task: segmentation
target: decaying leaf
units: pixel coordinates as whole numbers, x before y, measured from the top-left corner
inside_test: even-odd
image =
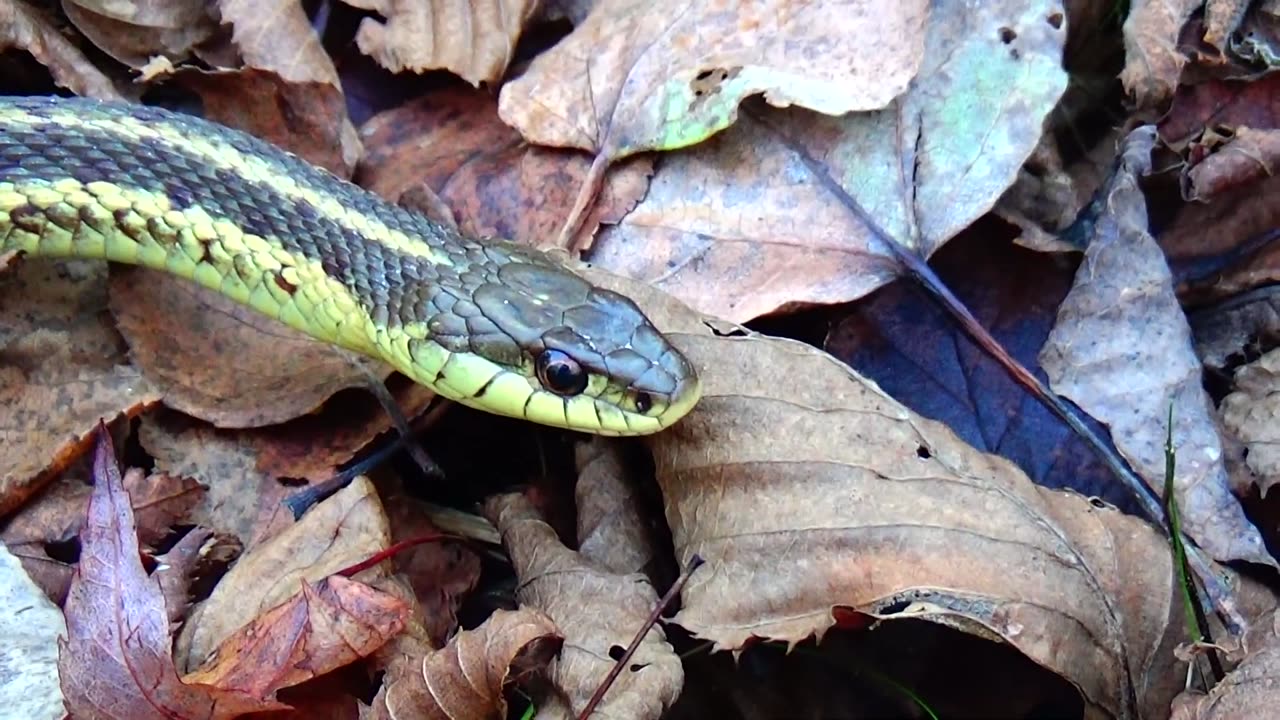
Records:
[[[699,405],[673,428],[649,438],[678,562],[687,563],[695,553],[707,561],[682,592],[682,609],[673,621],[722,649],[738,649],[755,637],[793,644],[834,626],[833,610],[842,607],[884,618],[910,615],[1001,640],[1075,684],[1088,705],[1120,718],[1159,712],[1182,685],[1172,650],[1184,635],[1168,545],[1151,526],[1073,494],[1036,488],[1013,464],[965,445],[944,425],[915,415],[825,353],[795,341],[711,333],[700,318],[662,294],[602,273],[591,273],[592,281],[631,294],[698,369],[705,391]]]
[[[182,717],[194,720],[229,719],[248,712],[282,709],[287,706],[201,685],[185,684],[178,677],[171,652],[168,620],[159,586],[145,571],[140,560],[128,494],[124,490],[111,443],[104,429],[97,430],[94,466],[95,484],[81,538],[82,554],[65,607],[68,638],[59,641],[59,671],[68,710],[73,717],[130,720]]]
[[[0,532],[0,538],[22,562],[25,569],[52,600],[62,603],[71,579],[71,566],[50,557],[45,550],[50,545],[73,541],[82,529],[87,505],[92,487],[64,475],[9,520]],[[137,533],[142,544],[152,546],[163,538],[180,519],[185,521],[188,512],[202,497],[204,488],[193,480],[161,474],[148,475],[135,467],[124,474],[123,483],[132,503]]]
[[[1273,350],[1256,361],[1239,369],[1235,377],[1235,390],[1221,402],[1221,414],[1223,427],[1247,447],[1245,463],[1254,476],[1254,481],[1265,496],[1280,479],[1280,350]]]
[[[232,46],[244,63],[241,71],[205,73],[195,70],[177,74],[179,79],[216,106],[210,117],[234,127],[249,130],[297,153],[343,177],[350,177],[361,153],[358,137],[348,115],[337,71],[311,25],[303,6],[291,0],[218,0],[221,21],[232,28]]]
[[[334,393],[345,388],[362,387],[391,373],[389,367],[318,341],[215,292],[164,273],[136,268],[119,268],[112,271],[111,304],[120,332],[128,340],[133,360],[164,395],[165,405],[224,428],[258,427],[280,423],[313,412]]]
[[[742,98],[761,93],[775,107],[797,105],[833,115],[880,108],[902,92],[920,65],[928,3],[858,0],[809,3],[769,0],[725,6],[708,1],[635,3],[630,0],[606,0],[597,4],[583,23],[553,49],[536,57],[526,73],[502,88],[500,116],[533,143],[588,150],[612,160],[645,150],[674,149],[696,144],[733,123]],[[892,44],[863,42],[867,37],[893,37]]]
[[[1166,466],[1164,446],[1171,403],[1174,423],[1172,431],[1177,454],[1175,486],[1185,531],[1217,559],[1276,564],[1230,490],[1211,401],[1202,385],[1200,364],[1193,351],[1189,327],[1172,288],[1171,276],[1161,252],[1147,230],[1146,205],[1137,180],[1151,168],[1150,152],[1156,138],[1153,126],[1135,129],[1126,141],[1120,169],[1105,188],[1105,208],[1097,223],[1073,289],[1059,309],[1058,322],[1041,352],[1041,362],[1055,391],[1068,397],[1096,419],[1109,425],[1115,446],[1151,488],[1163,488]]]
[[[299,684],[351,663],[374,652],[403,627],[409,610],[406,604],[394,596],[340,576],[330,576],[318,581],[302,581],[300,591],[279,605],[264,612],[222,642],[211,659],[200,669],[185,676],[184,681],[240,692],[249,697],[265,700],[271,699],[279,689]]]
[[[54,81],[78,95],[107,100],[117,100],[122,98],[110,79],[91,63],[84,54],[54,27],[47,16],[22,0],[0,0],[0,51],[15,49],[26,51],[48,70]]]
[[[577,516],[577,551],[587,560],[614,573],[621,574],[646,572],[655,561],[655,523],[649,521],[638,488],[640,478],[637,469],[645,466],[635,461],[627,446],[600,437],[576,446],[576,463],[580,471],[574,487]]]
[[[157,55],[176,61],[186,59],[194,46],[211,37],[217,29],[217,21],[207,12],[205,0],[135,0],[128,2],[117,2],[110,0],[67,0],[60,5],[74,26],[99,48],[118,61],[135,69],[144,67]]]
[[[424,186],[449,207],[463,232],[478,236],[499,236],[539,247],[552,246],[590,170],[591,158],[578,152],[538,147],[524,142],[516,131],[502,123],[494,112],[496,105],[490,94],[468,90],[450,90],[434,93],[379,114],[363,125],[360,133],[368,152],[357,173],[358,183],[393,201],[400,201],[405,193]],[[653,165],[653,157],[639,156],[619,164],[612,170],[573,244],[585,248],[601,223],[618,223],[645,193]]]
[[[556,692],[542,702],[539,716],[549,718],[575,718],[615,664],[616,653],[627,647],[659,600],[644,575],[615,573],[598,566],[562,545],[553,529],[543,521],[531,503],[520,494],[491,497],[485,504],[486,515],[498,526],[520,582],[518,597],[522,604],[547,613],[564,635],[564,648],[547,673]],[[613,717],[657,720],[679,695],[684,679],[682,664],[657,625],[649,630],[630,662],[605,695],[596,711],[603,717]]]
[[[172,412],[164,411],[145,415],[138,432],[140,444],[155,460],[157,469],[172,475],[195,478],[208,488],[203,500],[191,513],[190,522],[237,538],[246,547],[253,547],[263,538],[292,523],[292,516],[280,502],[290,490],[257,467],[258,454],[252,436],[246,432],[220,431]]]
[[[0,655],[0,707],[11,717],[27,720],[62,720],[66,714],[59,685],[56,648],[59,637],[67,634],[62,613],[28,577],[18,560],[0,541],[0,637],[4,637],[4,647]]]
[[[1275,679],[1280,671],[1280,630],[1275,610],[1253,624],[1245,644],[1247,654],[1240,664],[1207,694],[1185,692],[1177,698],[1171,720],[1250,720],[1271,716],[1280,701]]]
[[[296,523],[287,527],[270,539],[250,549],[222,579],[207,600],[199,605],[183,629],[175,654],[185,668],[197,668],[228,637],[255,618],[298,592],[302,581],[314,582],[375,555],[388,547],[390,534],[387,518],[371,483],[361,475],[348,486],[314,507]],[[378,566],[358,574],[355,579],[363,580],[382,576],[385,572]]]
[[[883,110],[833,118],[814,113],[759,110],[709,142],[665,159],[645,198],[619,225],[603,230],[590,260],[612,271],[652,283],[706,313],[740,322],[799,305],[843,302],[863,296],[888,281],[897,272],[881,242],[851,214],[825,184],[833,180],[895,238],[925,258],[991,208],[1010,185],[1041,137],[1043,117],[1053,108],[1067,83],[1059,58],[1066,34],[1052,2],[1003,1],[974,4],[939,2],[931,11],[924,64],[908,90]],[[822,178],[796,155],[799,147],[822,168]]]
[[[1280,129],[1269,129],[1257,130],[1245,127],[1237,128],[1233,137],[1215,152],[1188,172],[1191,199],[1207,200],[1226,191],[1273,175],[1280,160]]]
[[[388,680],[375,699],[369,720],[453,720],[507,717],[507,707],[503,692],[504,686],[521,675],[541,669],[561,646],[558,631],[550,619],[536,610],[523,609],[516,611],[496,610],[479,628],[459,632],[440,650],[428,650],[401,669],[406,672],[394,676],[388,671]]]
[[[477,3],[469,0],[432,0],[426,3],[407,0],[343,0],[349,5],[378,13],[384,20],[368,17],[362,19],[356,35],[356,43],[362,52],[372,57],[383,67],[394,72],[404,71],[421,72],[436,69],[449,70],[475,86],[499,81],[513,58],[517,39],[540,3],[533,0],[489,0]]]
[[[159,399],[159,394],[127,360],[124,345],[107,312],[106,264],[101,262],[54,262],[31,259],[0,278],[0,517],[10,513],[84,450],[95,422],[136,415]]]
[[[1155,108],[1170,98],[1177,83],[1183,66],[1187,60],[1177,48],[1179,34],[1191,14],[1203,4],[1203,0],[1136,0],[1131,3],[1124,25],[1126,64],[1120,76],[1127,91],[1134,96],[1139,106],[1145,108]]]

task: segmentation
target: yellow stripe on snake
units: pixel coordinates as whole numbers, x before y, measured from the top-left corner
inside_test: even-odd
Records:
[[[193,117],[146,106],[51,98],[0,98],[0,252],[15,250],[34,256],[106,259],[165,271],[197,282],[318,339],[378,358],[447,398],[478,409],[548,425],[606,435],[650,434],[670,425],[692,409],[701,394],[695,370],[627,297],[595,286],[543,253],[502,240],[469,238],[382,199],[248,135]]]

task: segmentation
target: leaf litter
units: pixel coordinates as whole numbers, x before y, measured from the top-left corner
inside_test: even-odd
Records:
[[[1268,256],[1270,131],[1264,76],[1250,75],[1271,57],[1265,3],[1132,3],[1122,81],[1142,113],[1176,101],[1161,122],[1163,173],[1085,201],[1102,176],[1120,121],[1073,152],[1065,139],[1089,131],[1059,61],[1079,45],[1080,17],[1107,24],[1119,49],[1121,15],[1030,0],[989,3],[759,2],[736,7],[552,3],[538,16],[529,3],[413,5],[399,2],[158,4],[64,3],[63,13],[0,0],[1,85],[43,66],[49,77],[16,89],[137,98],[161,81],[193,98],[207,117],[244,129],[467,231],[557,248],[659,287],[624,286],[695,360],[708,391],[702,405],[673,429],[620,452],[601,442],[583,449],[576,492],[555,481],[575,472],[568,444],[545,436],[521,477],[493,479],[484,464],[517,447],[499,426],[481,437],[446,484],[416,489],[400,462],[387,463],[295,521],[280,500],[368,455],[391,421],[340,391],[369,381],[343,358],[329,370],[270,326],[154,274],[113,270],[109,304],[102,265],[2,259],[0,361],[9,421],[0,492],[5,538],[51,597],[66,595],[67,638],[128,637],[117,651],[64,657],[67,707],[145,707],[148,691],[192,717],[217,717],[280,702],[330,717],[471,717],[504,712],[518,684],[546,717],[577,709],[637,631],[647,640],[605,702],[629,717],[677,716],[709,691],[687,655],[702,639],[749,661],[762,641],[793,647],[891,620],[915,619],[1008,647],[1076,687],[1088,716],[1166,717],[1193,655],[1175,649],[1186,633],[1165,539],[1151,526],[1079,495],[1036,487],[1009,461],[972,448],[822,352],[732,326],[760,318],[792,335],[823,324],[822,306],[859,300],[902,274],[883,243],[841,203],[847,194],[918,257],[930,257],[959,234],[982,234],[992,211],[1020,225],[1028,245],[1062,253],[1096,230],[1080,275],[1094,278],[1094,303],[1154,275],[1157,303],[1113,305],[1132,315],[1124,336],[1109,313],[1068,312],[1083,296],[1068,299],[1055,335],[1069,371],[1093,371],[1076,401],[1098,417],[1149,479],[1160,476],[1150,450],[1163,427],[1162,396],[1177,388],[1183,515],[1214,554],[1274,564],[1231,494],[1269,488],[1267,313],[1208,306],[1197,327],[1231,316],[1204,361],[1226,385],[1218,430],[1181,308],[1256,291],[1276,276]],[[393,545],[439,535],[418,495],[497,510],[515,580],[506,599],[478,574],[479,547],[434,542],[378,560]],[[1184,696],[1176,712],[1226,713],[1266,662],[1274,597],[1263,591],[1240,669],[1215,691]],[[99,418],[108,419],[126,457],[155,469],[128,473],[129,490],[80,483],[74,466]],[[666,627],[642,628],[673,566],[704,557]],[[157,681],[148,687],[85,682],[133,665]],[[1103,242],[1113,225],[1154,231],[1173,268],[1172,280],[1141,231]],[[1146,357],[1136,363],[1078,353],[1119,344]],[[390,385],[411,419],[431,399]],[[121,627],[84,608],[132,606]],[[444,67],[480,92],[414,73]],[[536,487],[517,497],[497,486],[533,477]],[[336,572],[371,560],[359,583]],[[998,412],[1011,406],[978,397],[972,406]],[[444,430],[475,416],[450,411]],[[1155,203],[1182,194],[1208,203]],[[1131,392],[1159,375],[1159,391]]]

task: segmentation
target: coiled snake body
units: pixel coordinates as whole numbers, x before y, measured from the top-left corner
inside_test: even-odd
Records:
[[[80,99],[0,98],[0,252],[15,250],[34,256],[100,258],[162,270],[197,282],[321,340],[378,358],[445,397],[489,412],[597,434],[628,435],[656,432],[688,413],[700,396],[695,370],[628,298],[591,284],[545,254],[505,241],[468,238],[337,178],[251,136],[200,119],[155,108]]]

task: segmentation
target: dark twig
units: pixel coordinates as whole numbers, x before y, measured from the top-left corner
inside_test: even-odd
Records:
[[[604,680],[598,687],[577,717],[577,720],[585,720],[590,716],[637,650],[649,631],[657,622],[663,612],[674,600],[686,584],[694,571],[705,562],[700,556],[694,555],[682,573],[652,611],[623,654],[617,661]]]

